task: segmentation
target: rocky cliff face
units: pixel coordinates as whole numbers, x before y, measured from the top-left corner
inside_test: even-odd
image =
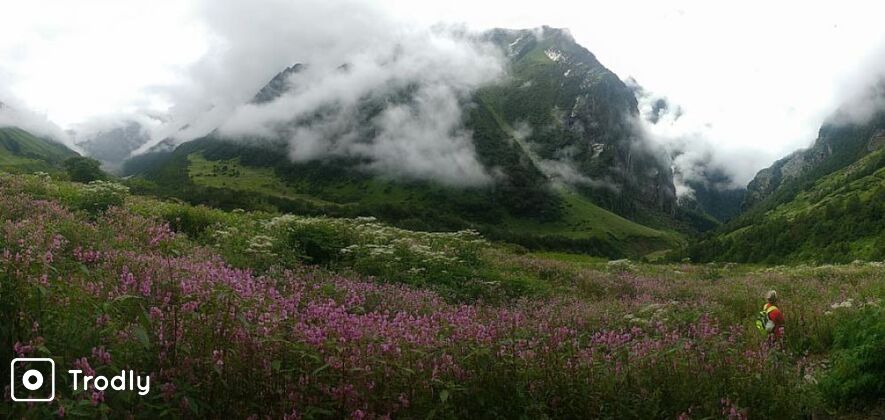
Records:
[[[289,77],[298,72],[302,66],[301,64],[294,64],[279,73],[272,79],[256,94],[252,100],[252,103],[259,104],[270,102],[278,98],[289,89],[288,82]]]
[[[571,184],[611,204],[613,208],[629,209],[635,204],[672,214],[676,204],[673,176],[666,153],[645,142],[636,123],[639,112],[635,94],[619,77],[602,65],[590,51],[578,44],[566,30],[546,27],[532,30],[492,30],[485,37],[503,49],[510,63],[510,79],[500,85],[484,89],[478,95],[514,132],[541,170],[554,181]]]
[[[869,142],[867,146],[867,151],[872,152],[880,148],[885,147],[885,129],[878,129],[871,137]]]

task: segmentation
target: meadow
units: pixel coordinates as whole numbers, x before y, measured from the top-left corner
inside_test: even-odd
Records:
[[[56,400],[47,404],[0,404],[0,416],[14,418],[73,417],[196,418],[619,418],[803,418],[811,416],[858,417],[881,415],[885,390],[885,318],[882,310],[885,264],[874,262],[821,266],[768,266],[674,263],[647,264],[554,253],[535,254],[517,246],[488,241],[474,231],[427,233],[391,227],[368,217],[347,219],[222,210],[132,195],[121,185],[103,181],[85,185],[54,180],[45,175],[0,175],[0,358],[52,357],[58,366],[111,375],[128,368],[152,376],[152,392],[143,397],[131,392],[72,391],[61,375]],[[786,341],[773,347],[752,324],[768,289],[778,289],[786,316]]]

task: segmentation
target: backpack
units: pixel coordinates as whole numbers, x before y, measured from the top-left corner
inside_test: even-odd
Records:
[[[767,331],[766,327],[769,323],[773,323],[769,317],[769,313],[776,309],[775,305],[771,305],[758,313],[755,322],[756,328],[765,334]]]

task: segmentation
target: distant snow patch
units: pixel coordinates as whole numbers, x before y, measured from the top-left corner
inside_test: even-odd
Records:
[[[508,47],[510,52],[513,53],[514,49],[519,42],[523,40],[523,38],[525,37],[521,36],[514,41],[508,45]]]
[[[547,48],[544,52],[546,56],[550,59],[555,62],[557,62],[561,59],[563,55],[561,51],[551,48]]]

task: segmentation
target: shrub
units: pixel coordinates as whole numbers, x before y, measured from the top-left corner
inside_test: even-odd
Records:
[[[219,218],[215,216],[215,211],[203,206],[175,205],[164,208],[161,214],[162,218],[169,223],[172,228],[177,232],[182,232],[193,238],[199,238],[206,233],[209,227],[219,222]]]
[[[78,156],[77,156],[66,159],[63,163],[69,177],[72,181],[86,183],[106,179],[105,173],[101,171],[100,164],[97,160],[86,157]]]
[[[128,194],[128,188],[120,184],[106,181],[94,181],[80,189],[79,193],[74,199],[73,206],[77,209],[83,210],[93,216],[105,211],[112,206],[121,206]]]
[[[348,224],[333,223],[326,219],[301,219],[295,223],[289,223],[283,241],[284,245],[289,249],[300,253],[306,261],[310,263],[326,265],[337,261],[340,255],[340,251],[353,242],[351,228]],[[276,219],[274,223],[278,224],[281,219]]]
[[[820,383],[824,395],[835,406],[854,406],[869,403],[873,403],[885,398],[885,311],[876,306],[868,306],[863,309],[842,315],[842,319],[835,332],[834,349],[832,360],[833,367]]]

